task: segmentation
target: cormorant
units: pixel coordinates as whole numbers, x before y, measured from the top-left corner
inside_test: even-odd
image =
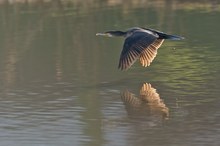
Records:
[[[122,70],[126,70],[131,67],[132,64],[138,59],[139,59],[142,66],[146,67],[150,65],[150,64],[156,56],[158,48],[160,47],[165,39],[176,40],[180,40],[184,39],[184,38],[180,36],[167,34],[163,32],[148,28],[147,28],[133,27],[135,28],[131,28],[124,32],[122,31],[109,31],[102,33],[97,33],[96,35],[106,36],[111,37],[116,36],[120,36],[125,37],[125,40],[122,51],[120,56],[118,68]]]

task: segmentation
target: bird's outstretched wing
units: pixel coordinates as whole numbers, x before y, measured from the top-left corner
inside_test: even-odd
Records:
[[[137,31],[133,33],[133,34],[126,38],[124,44],[123,49],[121,53],[118,67],[119,69],[124,70],[128,69],[140,56],[143,52],[144,50],[148,49],[149,46],[159,37],[158,35],[153,33],[149,31],[144,32],[140,31]],[[149,60],[147,55],[143,55],[142,59],[145,60],[143,57],[147,57],[148,61]],[[148,54],[150,53],[146,53],[144,54]],[[147,50],[146,52],[148,52]]]
[[[165,39],[156,39],[156,40],[145,49],[144,49],[140,55],[140,62],[142,65],[142,66],[146,67],[150,65],[150,64],[156,56],[157,54],[157,50],[162,44],[164,40]]]

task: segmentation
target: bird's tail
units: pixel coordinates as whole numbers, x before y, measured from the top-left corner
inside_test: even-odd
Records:
[[[152,29],[147,29],[154,32],[159,35],[159,39],[164,39],[177,40],[181,40],[185,38],[180,36],[167,34],[163,32],[162,32]]]
[[[164,39],[177,40],[181,40],[185,38],[180,36],[175,35],[171,35],[163,33],[158,33],[159,37],[159,38]]]

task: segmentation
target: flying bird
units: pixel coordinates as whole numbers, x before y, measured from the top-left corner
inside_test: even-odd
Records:
[[[131,28],[124,32],[122,31],[109,31],[102,33],[97,33],[96,35],[112,37],[115,36],[121,36],[125,38],[125,39],[122,51],[120,57],[119,61],[118,68],[122,70],[126,70],[132,66],[137,59],[139,59],[141,64],[145,67],[149,66],[155,57],[156,57],[158,48],[161,46],[165,39],[174,40],[180,40],[184,39],[184,37],[173,35],[167,34],[163,32],[148,28],[133,27],[135,28]]]

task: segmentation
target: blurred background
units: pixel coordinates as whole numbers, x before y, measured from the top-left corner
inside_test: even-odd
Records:
[[[220,19],[220,1],[215,0],[128,0],[11,0],[0,0],[0,141],[0,145],[21,146],[39,145],[52,146],[87,145],[91,146],[106,145],[128,146],[139,145],[167,145],[172,146],[199,145],[219,145],[220,126],[219,122],[220,118],[219,106],[220,102],[220,57],[219,27]],[[121,71],[117,69],[118,62],[124,39],[120,38],[113,38],[97,37],[95,33],[110,30],[124,30],[136,26],[156,29],[167,33],[185,36],[185,41],[165,41],[159,50],[157,56],[150,67],[143,68],[138,61],[128,71]],[[152,85],[169,112],[169,116],[165,118],[157,107],[139,108],[127,106],[122,99],[126,95],[130,98],[134,96],[139,97],[141,88],[145,82]],[[126,91],[131,94],[122,94]],[[156,112],[150,112],[156,108]]]

